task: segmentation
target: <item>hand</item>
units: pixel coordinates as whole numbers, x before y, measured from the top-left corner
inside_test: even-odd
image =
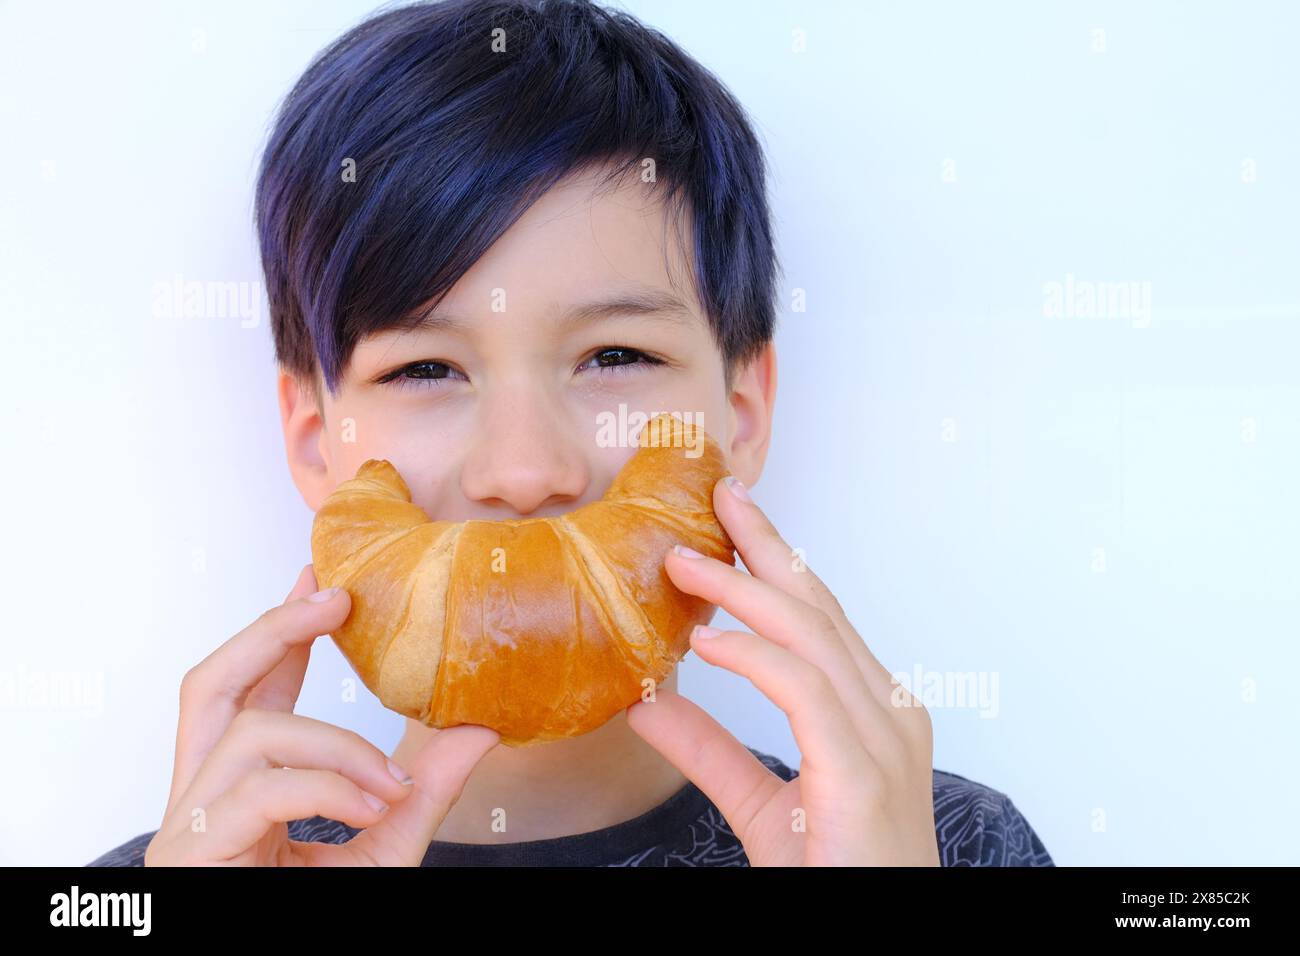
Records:
[[[182,680],[173,780],[163,822],[146,851],[144,865],[242,865],[246,866],[419,865],[436,830],[458,797],[471,770],[500,737],[495,731],[472,724],[442,730],[411,763],[409,784],[398,782],[408,774],[359,734],[292,712],[302,687],[313,639],[341,625],[350,612],[350,596],[342,589],[321,599],[311,564],[304,568],[284,604],[266,612],[189,671]],[[348,844],[334,845],[289,840],[287,821],[319,815],[362,829]]]
[[[714,486],[714,508],[750,573],[705,556],[688,556],[670,550],[664,568],[677,587],[725,609],[755,633],[696,628],[690,646],[705,661],[745,677],[788,716],[802,759],[799,776],[787,783],[763,765],[730,733],[698,706],[677,694],[657,689],[655,701],[636,702],[627,711],[628,724],[705,793],[725,817],[753,865],[939,865],[932,792],[933,730],[928,712],[880,664],[847,619],[833,593],[799,560],[743,489],[736,494],[725,479]]]

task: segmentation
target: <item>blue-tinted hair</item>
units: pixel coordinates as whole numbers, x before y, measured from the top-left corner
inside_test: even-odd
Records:
[[[607,183],[651,158],[665,210],[691,208],[695,289],[728,371],[756,355],[773,336],[777,264],[765,188],[765,157],[742,107],[717,79],[666,37],[625,14],[582,0],[445,0],[383,9],[321,51],[282,103],[261,162],[254,207],[278,362],[311,385],[319,376],[332,394],[359,340],[372,333],[405,326],[422,306],[441,297],[544,192],[567,174],[598,164],[611,164]],[[494,30],[504,30],[505,51],[494,53]],[[355,162],[355,182],[344,181],[346,160]]]

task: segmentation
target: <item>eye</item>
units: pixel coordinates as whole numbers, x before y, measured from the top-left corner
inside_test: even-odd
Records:
[[[375,381],[379,384],[391,384],[399,388],[407,388],[438,387],[443,381],[466,378],[461,373],[445,363],[434,361],[421,361],[400,368],[384,375]]]
[[[602,348],[592,355],[583,365],[579,366],[579,370],[591,368],[597,371],[625,372],[632,371],[639,365],[655,366],[665,364],[663,360],[634,349],[616,346]]]

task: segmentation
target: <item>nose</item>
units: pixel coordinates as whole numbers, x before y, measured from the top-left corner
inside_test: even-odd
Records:
[[[462,467],[461,488],[466,498],[499,513],[490,516],[495,519],[521,517],[540,512],[561,513],[574,507],[587,489],[591,475],[589,459],[563,416],[535,402],[515,402],[482,411]]]

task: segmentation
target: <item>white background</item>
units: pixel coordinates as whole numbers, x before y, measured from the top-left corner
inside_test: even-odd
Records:
[[[1300,516],[1300,121],[1296,7],[1285,3],[1074,4],[643,2],[625,5],[715,70],[751,112],[770,155],[783,271],[778,405],[770,463],[754,495],[838,595],[866,640],[890,670],[997,678],[996,717],[954,701],[933,703],[937,764],[1010,794],[1060,864],[1294,864],[1298,839],[1284,812],[1294,803]],[[285,595],[309,553],[310,514],[288,479],[276,408],[268,322],[155,316],[154,284],[173,280],[260,282],[251,222],[252,179],[273,109],[315,52],[372,8],[366,2],[7,3],[0,7],[0,500],[6,502],[0,720],[0,863],[81,864],[159,823],[170,779],[178,680],[190,666]],[[747,743],[798,764],[785,717],[746,683],[689,657],[681,686]],[[299,711],[359,730],[385,749],[397,742],[402,720],[373,701],[338,702],[348,667],[328,640],[318,640]],[[1151,317],[1045,316],[1045,284],[1082,281],[1151,283]],[[103,690],[55,707],[23,696],[32,679],[76,676]]]

